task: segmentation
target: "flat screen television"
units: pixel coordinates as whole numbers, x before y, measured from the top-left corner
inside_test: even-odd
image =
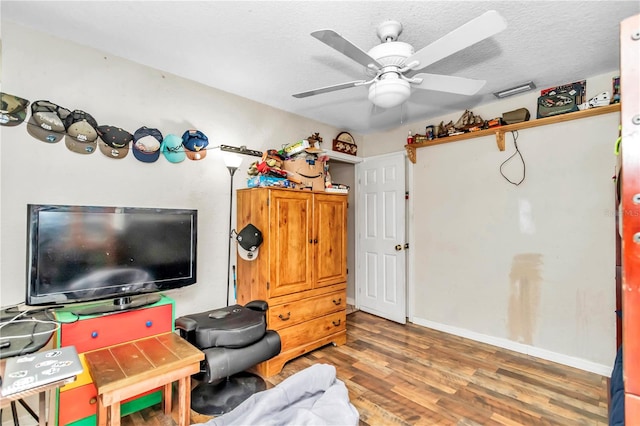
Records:
[[[197,210],[181,209],[53,205],[28,204],[27,273],[26,305],[63,305],[97,301],[103,302],[71,309],[79,315],[98,314],[134,308],[159,301],[161,292],[194,284],[196,280],[197,258]],[[110,304],[104,299],[113,299]]]

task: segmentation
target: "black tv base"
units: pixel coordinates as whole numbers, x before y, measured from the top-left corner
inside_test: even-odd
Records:
[[[161,294],[151,294],[153,295],[134,296],[130,296],[112,299],[112,303],[108,303],[108,301],[95,305],[73,308],[69,311],[75,315],[80,316],[99,315],[116,313],[130,310],[153,304],[159,301],[161,298]]]

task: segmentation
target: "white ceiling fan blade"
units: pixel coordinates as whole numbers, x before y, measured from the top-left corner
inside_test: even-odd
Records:
[[[504,30],[507,25],[506,21],[498,12],[491,10],[470,21],[437,40],[425,47],[419,50],[404,62],[408,64],[414,61],[418,61],[419,65],[414,70],[422,69],[444,58],[498,33]]]
[[[423,73],[419,73],[414,76],[414,78],[422,78],[423,82],[416,84],[412,84],[412,87],[422,89],[446,92],[464,95],[474,95],[485,85],[486,81],[453,76],[442,75]]]
[[[334,31],[329,29],[325,30],[320,30],[312,32],[311,35],[324,43],[345,55],[353,60],[366,67],[372,64],[379,68],[383,67],[379,62],[370,56],[364,51]]]
[[[324,87],[303,92],[291,95],[296,98],[303,98],[316,95],[335,91],[349,88],[354,87],[361,85],[363,85],[368,82],[364,80],[358,80],[360,81],[355,81]]]

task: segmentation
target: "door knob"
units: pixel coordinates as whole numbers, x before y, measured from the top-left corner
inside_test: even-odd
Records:
[[[395,246],[395,250],[397,251],[401,251],[402,249],[402,245],[399,244]]]

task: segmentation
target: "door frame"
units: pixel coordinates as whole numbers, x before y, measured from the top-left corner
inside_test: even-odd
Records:
[[[405,171],[406,177],[405,186],[408,197],[405,211],[406,215],[405,228],[405,237],[409,245],[409,249],[406,255],[406,289],[405,293],[406,297],[406,314],[408,322],[413,322],[414,314],[415,311],[414,304],[409,302],[415,300],[415,275],[414,277],[415,270],[414,266],[415,258],[415,237],[413,233],[415,216],[414,211],[414,199],[413,195],[414,183],[414,165],[409,159],[405,150]]]
[[[355,164],[355,189],[354,193],[355,209],[355,235],[354,248],[355,252],[354,273],[354,298],[355,308],[359,310],[359,293],[360,279],[358,271],[360,270],[360,255],[362,248],[358,236],[362,230],[362,222],[357,219],[361,217],[364,208],[356,201],[360,199],[362,171],[362,163],[369,159],[383,158],[402,154],[405,162],[405,190],[410,195],[405,207],[405,240],[409,245],[409,249],[406,254],[405,289],[405,314],[409,322],[413,322],[414,311],[414,305],[409,301],[414,300],[415,287],[414,289],[414,265],[415,257],[412,249],[414,246],[414,235],[411,231],[414,227],[413,198],[411,195],[413,191],[413,177],[414,173],[413,164],[408,158],[406,151],[396,152],[367,157],[361,162]]]

